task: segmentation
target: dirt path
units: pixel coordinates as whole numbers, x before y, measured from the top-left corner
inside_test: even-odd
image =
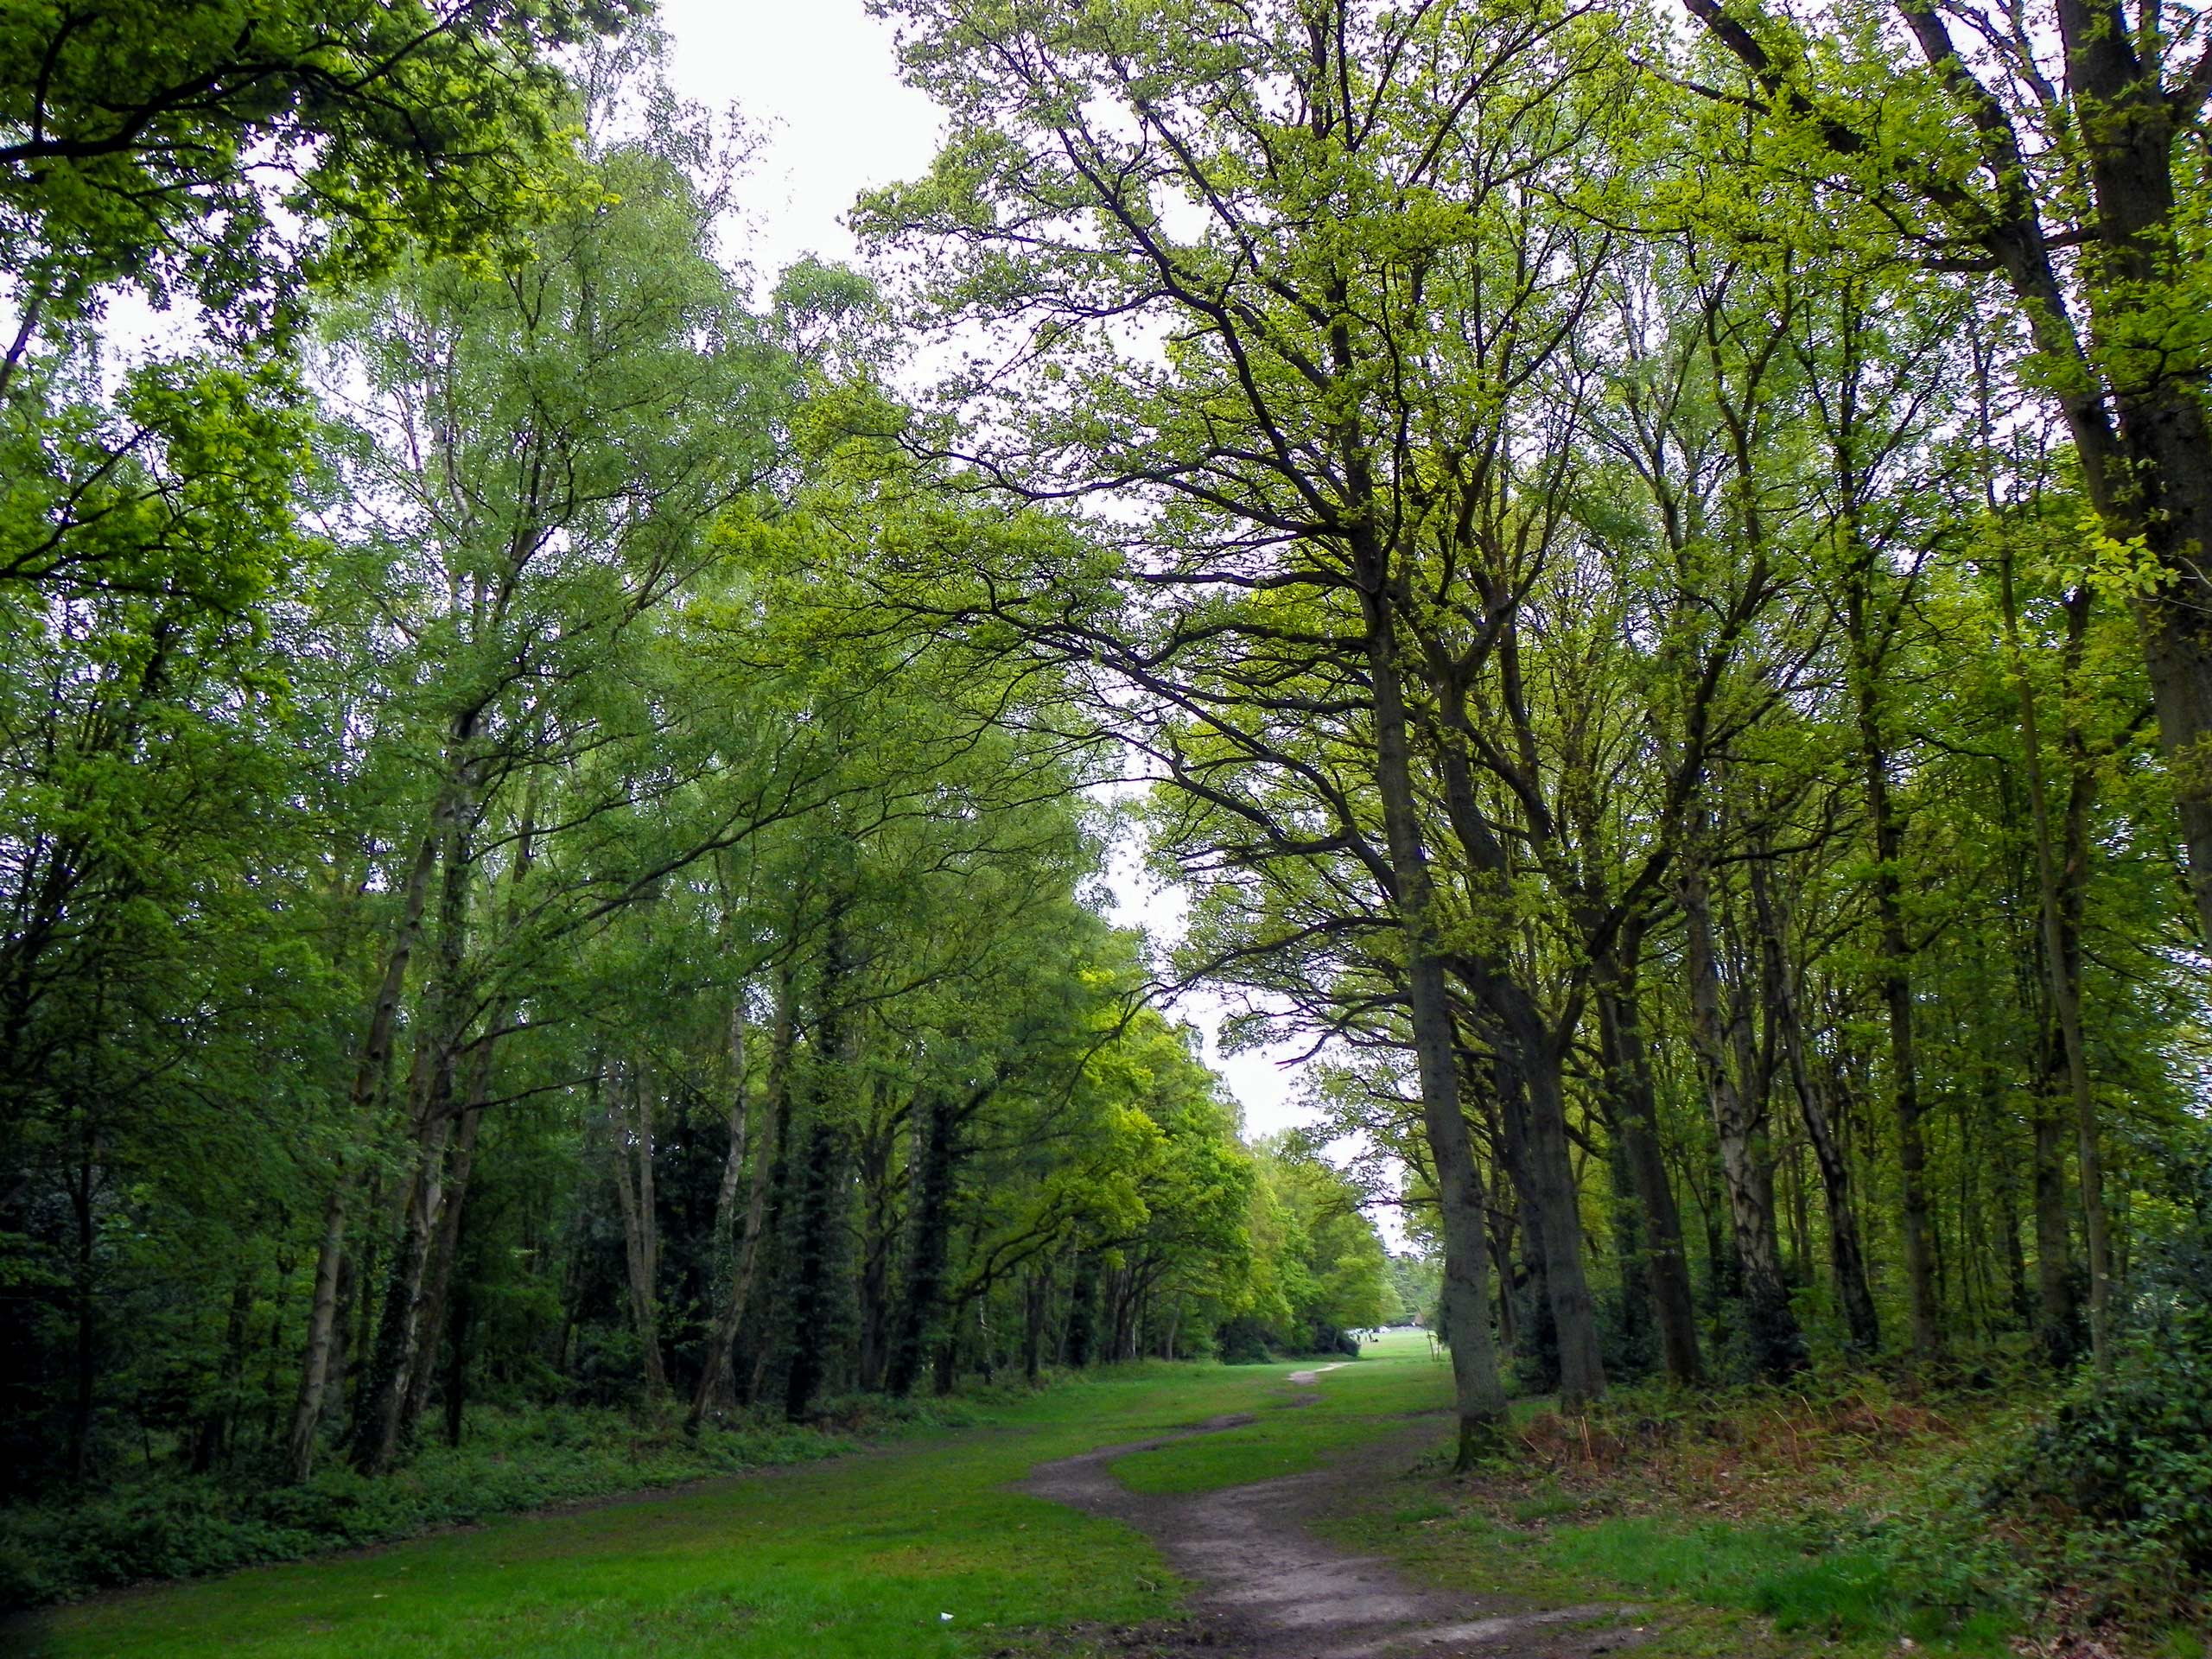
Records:
[[[1630,1608],[1600,1605],[1541,1608],[1499,1597],[1420,1588],[1405,1580],[1384,1558],[1351,1555],[1313,1536],[1304,1521],[1340,1502],[1351,1488],[1404,1469],[1418,1444],[1404,1439],[1365,1451],[1327,1470],[1197,1494],[1136,1494],[1123,1489],[1109,1468],[1119,1457],[1255,1421],[1246,1414],[1213,1420],[1186,1431],[1039,1465],[1021,1490],[1129,1524],[1151,1537],[1179,1573],[1195,1583],[1187,1621],[1112,1634],[1113,1645],[1130,1654],[1206,1653],[1224,1659],[1385,1659],[1417,1655],[1427,1659],[1580,1659],[1626,1649],[1639,1641]],[[1290,1384],[1311,1391],[1324,1368],[1291,1374]],[[1436,1437],[1431,1424],[1421,1444]]]

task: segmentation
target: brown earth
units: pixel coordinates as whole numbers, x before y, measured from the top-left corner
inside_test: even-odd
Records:
[[[1447,1590],[1414,1586],[1381,1557],[1354,1555],[1313,1535],[1307,1521],[1341,1510],[1378,1481],[1397,1477],[1440,1438],[1440,1418],[1427,1417],[1416,1432],[1367,1447],[1321,1471],[1206,1492],[1138,1495],[1122,1487],[1109,1466],[1122,1456],[1252,1422],[1251,1415],[1215,1419],[1177,1433],[1098,1450],[1038,1466],[1020,1490],[1127,1523],[1151,1538],[1176,1572],[1193,1584],[1185,1619],[1131,1629],[1082,1632],[1084,1645],[1112,1654],[1155,1656],[1211,1655],[1218,1659],[1584,1659],[1630,1648],[1643,1639],[1635,1609],[1611,1605],[1542,1606],[1471,1588]],[[1321,1367],[1290,1376],[1310,1403]]]

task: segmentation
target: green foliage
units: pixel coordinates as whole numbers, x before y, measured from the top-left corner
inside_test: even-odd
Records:
[[[1983,1501],[1990,1510],[2056,1533],[2058,1554],[2050,1568],[2058,1576],[2102,1586],[2120,1603],[2172,1618],[2201,1613],[2212,1604],[2212,1185],[2199,1170],[2190,1209],[2139,1268],[2109,1376],[2085,1364],[2043,1417],[2005,1454],[1987,1478]]]
[[[157,301],[187,296],[200,301],[214,328],[241,340],[252,334],[304,270],[379,264],[410,233],[447,251],[479,245],[525,215],[565,162],[566,88],[553,56],[636,14],[629,0],[506,0],[491,5],[442,0],[285,0],[276,4],[237,0],[94,0],[65,6],[10,6],[0,30],[0,263],[43,302],[66,315],[111,281],[136,282]]]

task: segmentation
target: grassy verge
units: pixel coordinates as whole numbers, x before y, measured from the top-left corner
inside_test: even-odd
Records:
[[[1988,1432],[1967,1405],[1953,1416],[1862,1389],[1821,1398],[1748,1390],[1688,1402],[1654,1391],[1623,1390],[1601,1413],[1564,1418],[1542,1400],[1517,1402],[1510,1456],[1470,1479],[1450,1479],[1438,1458],[1395,1478],[1384,1474],[1332,1527],[1347,1546],[1395,1556],[1418,1573],[1452,1586],[1500,1591],[1554,1604],[1623,1599],[1654,1608],[1653,1655],[1897,1654],[1902,1638],[1921,1651],[1964,1659],[2004,1659],[2022,1627],[2013,1562],[1979,1516],[1946,1513],[1942,1495],[1951,1470]],[[1409,1414],[1449,1405],[1449,1372],[1415,1338],[1389,1339],[1364,1363],[1320,1377],[1317,1402],[1297,1409],[1286,1399],[1241,1429],[1135,1454],[1116,1464],[1116,1475],[1140,1491],[1194,1491],[1310,1470],[1364,1442],[1404,1433]]]
[[[1973,1453],[1980,1424],[1863,1392],[1825,1398],[1750,1391],[1692,1402],[1626,1389],[1597,1414],[1566,1417],[1531,1402],[1507,1459],[1464,1481],[1444,1478],[1440,1466],[1337,1522],[1344,1541],[1395,1554],[1416,1571],[1447,1582],[1478,1583],[1548,1601],[1618,1599],[1652,1607],[1661,1631],[1647,1650],[1654,1656],[1783,1653],[1896,1654],[1904,1641],[1923,1653],[1995,1659],[2012,1654],[2026,1600],[2005,1541],[1953,1501],[1957,1465]]]
[[[0,1639],[8,1651],[43,1659],[474,1659],[524,1653],[547,1659],[714,1656],[717,1659],[957,1659],[998,1651],[1020,1632],[1159,1618],[1173,1611],[1177,1587],[1147,1543],[1126,1529],[1006,1489],[1039,1461],[1169,1429],[1217,1413],[1260,1409],[1281,1395],[1289,1367],[1130,1366],[989,1409],[981,1427],[906,1440],[868,1454],[566,1514],[509,1516],[364,1554],[257,1569],[54,1610]]]

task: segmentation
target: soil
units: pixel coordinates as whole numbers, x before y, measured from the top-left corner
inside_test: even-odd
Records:
[[[1346,1507],[1357,1491],[1401,1474],[1439,1439],[1442,1419],[1427,1415],[1417,1431],[1361,1450],[1323,1471],[1189,1495],[1132,1493],[1114,1478],[1109,1465],[1123,1456],[1253,1422],[1244,1414],[1211,1420],[1177,1433],[1098,1450],[1038,1466],[1020,1490],[1122,1522],[1150,1536],[1175,1571],[1193,1584],[1185,1619],[1123,1630],[1084,1631],[1084,1645],[1114,1655],[1257,1659],[1583,1659],[1629,1649],[1643,1639],[1637,1608],[1600,1604],[1545,1607],[1471,1588],[1446,1590],[1414,1585],[1382,1558],[1352,1554],[1313,1535],[1308,1520]],[[1306,1405],[1325,1366],[1290,1376]]]

